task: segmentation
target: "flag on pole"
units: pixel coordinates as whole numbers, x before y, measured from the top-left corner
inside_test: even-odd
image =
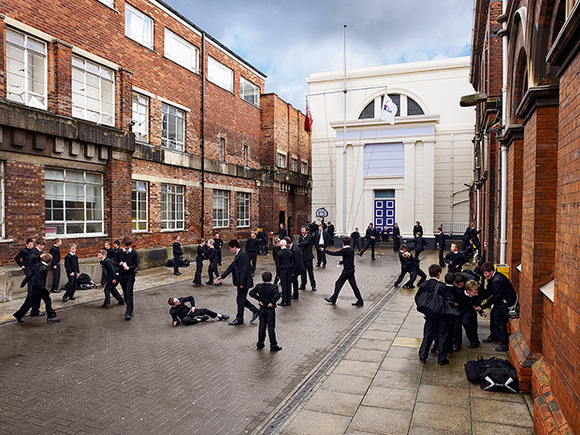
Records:
[[[397,112],[397,106],[391,99],[387,94],[385,94],[381,111],[380,116],[380,120],[385,121],[393,125],[395,122],[395,116]]]
[[[304,125],[304,128],[306,132],[310,133],[312,129],[313,119],[310,110],[309,111],[308,99],[306,99],[306,113]]]

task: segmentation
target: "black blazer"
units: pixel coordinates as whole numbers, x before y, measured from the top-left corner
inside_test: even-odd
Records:
[[[233,262],[228,267],[221,275],[222,279],[226,277],[232,272],[232,276],[233,284],[238,287],[242,287],[245,289],[250,289],[253,285],[252,273],[251,271],[249,257],[247,253],[240,249],[236,255]]]
[[[24,266],[25,270],[31,268],[32,265],[31,260],[31,255],[32,251],[36,248],[29,249],[25,247],[13,258],[20,267]]]
[[[106,278],[107,284],[112,284],[112,280],[117,279],[117,271],[116,266],[113,260],[107,257],[101,262],[103,270],[105,270],[106,274]]]
[[[293,273],[296,277],[296,275],[301,275],[304,271],[305,269],[300,248],[297,244],[293,243],[291,246],[290,250],[293,256]]]
[[[499,272],[495,271],[494,275],[488,280],[487,289],[491,296],[488,300],[481,308],[486,308],[492,305],[497,304],[504,303],[510,306],[516,303],[516,294],[512,284],[506,276]]]
[[[174,257],[183,255],[183,251],[182,251],[180,243],[176,241],[176,242],[173,243],[173,255]]]
[[[195,302],[193,296],[186,297],[179,297],[178,300],[182,303],[176,307],[172,306],[170,309],[170,314],[172,317],[173,322],[177,322],[179,324],[182,319],[190,313],[191,308],[195,306]],[[184,303],[189,302],[191,306],[188,306]]]
[[[423,235],[423,229],[421,225],[415,225],[413,228],[413,236],[416,236],[417,233],[421,233],[419,234]]]
[[[379,234],[376,228],[367,228],[365,234],[365,238],[368,240],[373,241],[373,240],[375,241]],[[375,237],[375,239],[371,239],[371,237]]]
[[[49,251],[53,258],[52,259],[50,266],[52,267],[57,266],[59,265],[61,260],[60,247],[55,245],[53,245],[50,249],[50,251]]]
[[[355,255],[354,249],[349,246],[344,246],[341,250],[337,251],[331,251],[325,250],[325,253],[332,256],[341,256],[342,258],[343,273],[354,273],[355,269],[354,260],[354,253]]]
[[[294,259],[293,255],[290,250],[286,248],[287,249],[281,249],[277,254],[277,267],[276,271],[278,276],[280,275],[280,269],[292,269],[293,271],[294,265],[293,266]]]
[[[442,251],[445,250],[446,239],[446,235],[442,232],[438,234],[437,234],[435,238],[437,246],[438,249]]]
[[[312,250],[313,243],[313,239],[311,235],[307,233],[305,237],[301,234],[299,238],[298,245],[301,251],[301,255],[303,260],[311,260],[314,258]]]
[[[456,253],[450,252],[446,254],[444,261],[448,266],[448,272],[457,272],[461,271],[461,268],[466,261],[464,256],[461,252],[457,251]]]
[[[273,310],[276,306],[276,302],[280,297],[280,292],[277,285],[272,285],[274,284],[264,282],[257,285],[248,293],[252,298],[257,299],[260,303],[260,309],[268,309]],[[273,304],[273,307],[268,307],[269,304]]]
[[[392,232],[393,238],[400,238],[401,236],[400,232],[400,228],[398,227],[393,227]]]
[[[64,262],[66,273],[68,276],[72,273],[78,274],[79,272],[79,267],[78,258],[77,254],[73,255],[69,253],[64,257]]]
[[[324,247],[326,247],[330,245],[331,241],[331,237],[329,233],[325,230],[323,230],[322,235],[324,243]],[[320,234],[320,230],[314,234],[313,244],[317,247],[319,247]]]
[[[31,274],[26,277],[23,281],[20,286],[24,288],[24,285],[30,281],[30,291],[37,294],[46,289],[46,282],[48,267],[45,263],[39,262],[33,269]]]
[[[277,231],[278,232],[273,233],[274,235],[278,235],[279,239],[281,240],[285,238],[288,234],[286,228],[282,228]]]
[[[421,293],[428,292],[433,292],[437,289],[440,295],[442,295],[449,304],[454,304],[455,300],[453,296],[452,289],[443,283],[439,281],[435,278],[430,278],[419,286],[419,288],[415,296],[415,302]]]
[[[116,254],[115,260],[119,268],[119,277],[135,275],[139,264],[139,258],[137,252],[133,249],[129,252],[125,253],[124,249],[119,249]],[[122,262],[126,263],[129,269],[127,270],[119,264]]]
[[[218,263],[219,261],[217,251],[214,246],[214,248],[208,248],[206,252],[206,258],[209,260],[210,264],[213,263]]]
[[[257,254],[259,250],[259,241],[256,236],[256,238],[251,238],[251,237],[246,240],[246,242],[245,251],[249,254]]]

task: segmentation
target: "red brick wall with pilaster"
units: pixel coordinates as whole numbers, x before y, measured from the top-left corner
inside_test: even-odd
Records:
[[[0,18],[0,98],[5,99],[7,94],[6,83],[6,51],[5,53],[6,45],[5,40],[6,30],[6,26],[4,20]]]
[[[523,144],[523,140],[519,139],[515,139],[510,143],[507,153],[508,160],[507,165],[508,178],[507,179],[507,199],[506,262],[510,267],[510,279],[516,291],[519,291],[519,279],[520,273],[516,268],[521,262],[522,224],[523,154],[522,156]]]
[[[118,152],[114,152],[116,158],[110,158],[107,163],[106,173],[104,177],[105,209],[105,220],[106,226],[105,230],[111,240],[120,239],[124,237],[131,237],[132,227],[131,215],[128,211],[131,200],[131,173],[132,169],[131,160],[131,155]]]
[[[556,208],[558,119],[558,107],[538,107],[529,117],[524,125],[523,164],[522,255],[522,271],[520,283],[521,331],[532,352],[542,352],[542,339],[543,295],[538,288],[553,279],[555,266],[554,243]]]
[[[71,68],[72,54],[71,46],[61,41],[55,41],[52,45],[53,50],[50,49],[51,45],[48,46],[49,71],[48,84],[48,110],[62,115],[71,116],[72,112],[72,70]]]

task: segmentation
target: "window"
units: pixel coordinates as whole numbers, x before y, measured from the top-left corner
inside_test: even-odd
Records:
[[[242,77],[240,79],[240,95],[242,99],[258,107],[259,107],[259,95],[260,91],[259,87]]]
[[[302,161],[301,164],[301,174],[308,174],[308,163],[304,161]]]
[[[424,111],[418,103],[410,97],[400,94],[388,94],[392,101],[396,104],[397,108],[396,117],[405,116],[424,115]],[[359,115],[359,119],[371,119],[380,116],[384,95],[376,98],[369,102]]]
[[[0,239],[5,238],[5,211],[4,192],[5,188],[4,179],[4,166],[3,162],[0,162]]]
[[[244,144],[243,147],[242,151],[243,159],[243,163],[244,167],[247,167],[248,165],[249,152],[249,148],[248,145]]]
[[[166,104],[162,104],[162,146],[170,149],[174,149],[178,151],[184,151],[184,146],[185,116],[185,112],[172,106]]]
[[[150,49],[153,49],[153,21],[151,18],[127,3],[125,5],[125,35],[130,38]]]
[[[141,181],[132,181],[132,231],[148,231],[148,183]]]
[[[229,191],[217,190],[213,190],[213,228],[225,228],[229,226]]]
[[[198,73],[198,49],[193,45],[182,38],[170,30],[165,27],[165,49],[164,51],[165,57],[182,66],[194,72]]]
[[[95,63],[73,55],[72,60],[72,116],[107,125],[114,125],[114,71]]]
[[[286,160],[287,155],[281,152],[278,152],[277,155],[277,166],[282,168],[286,168],[287,165]]]
[[[104,4],[110,7],[110,8],[114,8],[114,0],[97,0]]]
[[[364,146],[364,177],[381,176],[404,176],[404,147],[403,143],[390,143],[388,144],[369,144]]]
[[[47,47],[46,43],[22,33],[7,29],[6,32],[6,63],[7,97],[10,100],[25,104],[37,108],[46,109],[47,99],[47,67],[46,63]]]
[[[291,170],[295,172],[298,172],[298,159],[294,157],[292,157],[291,162]]]
[[[184,197],[185,190],[184,186],[175,185],[161,184],[161,193],[160,197],[161,207],[161,230],[181,230],[185,228],[184,223]]]
[[[45,171],[45,221],[47,235],[70,235],[103,233],[103,174],[64,169],[46,169]]]
[[[239,192],[237,195],[237,227],[250,227],[250,193],[245,193]]]
[[[225,138],[221,137],[220,138],[220,144],[219,157],[220,161],[224,162],[225,161],[226,151],[225,146],[226,142]]]
[[[233,70],[227,67],[221,63],[209,56],[208,65],[208,80],[213,83],[233,93]]]
[[[137,141],[147,143],[149,142],[148,133],[149,109],[149,98],[145,96],[135,93],[133,93],[132,106],[133,120],[134,124],[132,130]]]

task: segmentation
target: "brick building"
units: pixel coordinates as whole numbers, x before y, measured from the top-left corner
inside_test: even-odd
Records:
[[[474,216],[478,210],[490,261],[508,264],[511,279],[518,293],[521,310],[520,319],[511,321],[510,358],[519,371],[521,387],[531,392],[534,400],[534,423],[536,433],[580,433],[580,347],[578,336],[580,321],[580,274],[579,265],[580,215],[577,210],[580,199],[580,168],[578,157],[580,153],[580,43],[580,0],[477,0],[475,4],[471,81],[477,92],[470,101],[478,106],[478,121],[474,139],[475,167],[471,210]]]
[[[155,0],[82,0],[74,2],[7,0],[0,7],[0,268],[14,265],[13,258],[29,236],[60,237],[79,244],[80,257],[94,256],[104,241],[132,235],[137,249],[172,245],[177,232],[186,246],[219,230],[225,240],[247,237],[252,227],[277,228],[279,221],[290,223],[308,218],[310,207],[306,189],[311,161],[309,136],[303,131],[304,115],[274,95],[263,95],[266,76],[163,2]],[[275,161],[277,151],[287,153],[286,165]],[[293,166],[294,156],[305,165]]]

